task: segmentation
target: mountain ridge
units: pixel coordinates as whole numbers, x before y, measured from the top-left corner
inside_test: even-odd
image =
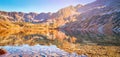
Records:
[[[54,13],[37,13],[31,12],[31,13],[15,12],[10,12],[0,11],[0,16],[4,17],[4,18],[9,20],[13,22],[24,22],[39,23],[56,23],[58,27],[64,27],[68,29],[75,29],[82,30],[80,29],[85,30],[96,31],[101,33],[105,28],[106,29],[110,30],[114,29],[115,27],[119,27],[119,22],[114,24],[117,24],[117,26],[111,23],[114,23],[115,20],[112,19],[117,18],[118,18],[118,22],[119,20],[119,14],[115,15],[113,15],[120,12],[120,0],[97,0],[93,2],[85,5],[78,4],[77,6],[69,6],[61,9]],[[109,24],[113,25],[111,28]],[[118,32],[119,31],[118,29],[120,28],[117,28]],[[113,31],[109,32],[111,33]],[[74,26],[75,25],[77,26]],[[104,26],[104,29],[103,28]],[[108,27],[110,28],[107,28]],[[95,30],[92,30],[93,29]]]
[[[76,21],[74,22],[72,22],[65,24],[66,25],[62,27],[67,31],[72,31],[76,32],[81,31],[79,32],[84,31],[82,32],[88,31],[93,32],[97,33],[96,32],[104,34],[111,34],[115,33],[120,34],[120,29],[119,31],[120,27],[120,24],[119,26],[120,21],[119,17],[120,9],[120,0],[96,0],[96,1],[83,6],[84,7],[79,8],[77,11],[81,13],[81,15],[80,13],[77,17],[76,15]],[[115,24],[115,20],[117,20],[117,21]]]

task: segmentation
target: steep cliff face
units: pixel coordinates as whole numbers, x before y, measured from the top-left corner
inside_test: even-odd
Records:
[[[117,31],[117,34],[120,34],[120,29],[119,31],[120,27],[120,24],[119,26],[120,20],[119,16],[120,12],[120,0],[96,0],[95,2],[91,3],[79,8],[79,9],[76,10],[81,13],[82,14],[80,14],[77,16],[76,17],[77,21],[68,23],[64,26],[64,29],[68,30],[79,31],[83,31],[98,32],[104,34],[112,34],[113,30],[116,34]]]

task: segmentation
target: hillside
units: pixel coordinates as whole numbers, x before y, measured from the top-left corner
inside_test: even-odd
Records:
[[[65,30],[72,30],[77,32],[78,31],[83,31],[98,32],[104,34],[112,34],[113,32],[117,34],[120,34],[120,29],[119,31],[120,27],[120,24],[119,26],[120,20],[120,16],[119,18],[120,10],[120,0],[96,0],[95,2],[91,3],[88,4],[83,6],[84,7],[80,7],[80,8],[76,10],[81,13],[80,15],[76,16],[77,21],[73,22],[71,22],[67,23],[63,26]]]
[[[0,11],[0,15],[1,17],[6,19],[11,22],[26,22],[35,23],[48,24],[52,24],[57,27],[61,27],[66,30],[70,30],[79,31],[91,31],[98,32],[104,34],[109,33],[107,34],[112,34],[113,32],[119,34],[120,32],[120,24],[119,26],[120,21],[119,17],[120,9],[120,1],[118,0],[95,0],[97,1],[84,5],[82,5],[80,4],[76,6],[69,6],[61,9],[54,13],[36,13],[32,12],[28,13],[18,12],[10,12]],[[3,26],[2,24],[4,23],[0,24]],[[8,21],[7,23],[9,23]],[[77,26],[74,26],[75,25]]]

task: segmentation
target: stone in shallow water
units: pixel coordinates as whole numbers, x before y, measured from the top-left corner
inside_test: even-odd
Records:
[[[75,53],[69,54],[71,53],[65,52],[65,51],[60,49],[53,45],[49,46],[36,45],[34,46],[25,45],[21,46],[2,46],[2,48],[3,48],[8,52],[6,56],[3,57],[14,57],[12,56],[20,57],[69,57],[67,56],[72,57],[86,57],[88,56],[79,55]]]
[[[3,55],[7,53],[4,49],[0,49],[0,55]]]

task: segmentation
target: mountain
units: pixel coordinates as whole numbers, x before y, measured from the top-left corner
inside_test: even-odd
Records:
[[[49,18],[51,14],[52,13],[42,13],[38,14],[33,12],[28,13],[18,12],[10,12],[0,11],[0,16],[4,17],[4,18],[8,19],[13,22],[33,22],[31,23],[37,22],[41,22],[47,19],[49,19]]]
[[[77,16],[76,17],[76,21],[74,22],[70,22],[65,24],[63,27],[66,31],[71,31],[71,30],[75,32],[81,31],[86,32],[84,31],[97,32],[104,34],[109,34],[116,33],[120,35],[120,29],[119,31],[120,27],[120,15],[119,17],[120,13],[120,0],[96,0],[96,1],[83,6],[77,9],[76,8],[77,12],[81,13]]]
[[[75,7],[73,6],[68,6],[68,7],[60,9],[58,12],[54,13],[53,12],[52,18],[54,21],[55,22],[56,22],[58,26],[61,26],[70,21],[68,21],[68,18],[75,16],[73,15],[78,15],[80,13],[78,12],[77,12]],[[69,19],[69,20],[73,20],[71,19]],[[82,8],[82,5],[81,6]]]
[[[48,23],[52,22],[53,19],[55,22],[61,21],[60,22],[58,25],[58,26],[63,25],[66,23],[66,20],[64,20],[70,16],[72,16],[76,14],[79,14],[76,9],[80,8],[81,7],[83,6],[79,4],[80,5],[74,6],[76,7],[72,6],[69,6],[61,9],[54,13],[49,12],[47,13],[42,12],[44,13],[36,13],[32,12],[28,13],[18,12],[10,12],[0,11],[0,16],[1,16],[6,19],[7,19],[12,22],[26,22],[37,23],[50,22]]]
[[[9,20],[11,22],[25,22],[38,23],[42,23],[40,24],[45,23],[52,24],[52,23],[56,26],[64,29],[65,30],[81,31],[85,31],[98,32],[104,34],[109,33],[107,34],[112,34],[113,32],[115,33],[120,34],[120,16],[119,18],[120,10],[120,0],[95,0],[97,1],[84,5],[79,4],[76,6],[69,6],[61,9],[54,13],[49,12],[47,13],[36,13],[32,12],[28,13],[18,12],[10,12],[0,11],[0,16],[5,19]]]

